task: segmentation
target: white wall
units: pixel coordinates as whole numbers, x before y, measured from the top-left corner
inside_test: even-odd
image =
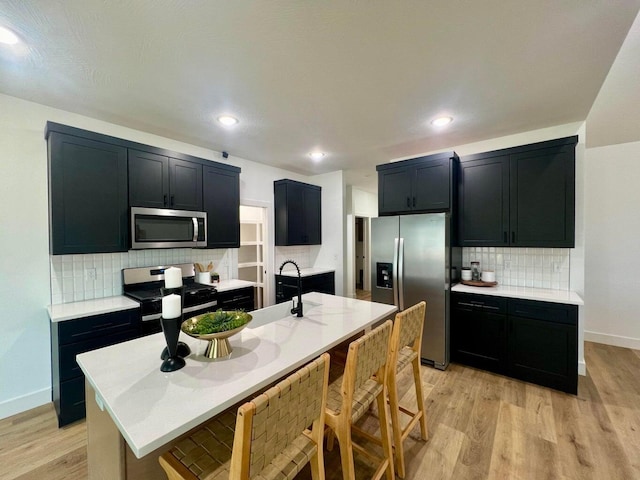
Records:
[[[337,282],[342,289],[342,264],[344,216],[338,194],[344,189],[341,172],[311,178],[236,157],[222,158],[220,153],[214,151],[29,102],[0,94],[0,161],[3,169],[0,178],[0,198],[5,206],[0,211],[0,251],[3,255],[0,270],[0,328],[0,419],[48,402],[51,398],[50,329],[46,306],[51,303],[48,243],[47,150],[43,132],[47,120],[96,132],[242,167],[240,203],[265,206],[269,209],[269,245],[274,245],[273,210],[273,180],[285,178],[320,184],[323,188],[323,246],[317,252],[317,261],[329,261],[337,257]],[[273,260],[267,269],[273,273]]]
[[[587,149],[585,182],[586,200],[585,230],[586,242],[585,291],[587,302],[584,339],[619,346],[640,349],[640,322],[638,316],[637,296],[640,291],[640,257],[638,250],[640,235],[640,197],[638,183],[640,179],[640,142],[628,143]]]

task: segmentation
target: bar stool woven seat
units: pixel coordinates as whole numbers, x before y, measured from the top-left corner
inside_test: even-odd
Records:
[[[329,354],[323,355],[238,409],[237,416],[228,412],[206,423],[188,437],[182,440],[159,458],[160,463],[170,480],[276,480],[293,479],[307,463],[310,463],[313,480],[324,480],[323,450],[322,445],[329,367]],[[312,425],[311,432],[306,428]]]
[[[386,472],[387,480],[394,480],[392,450],[386,399],[387,392],[386,375],[391,324],[390,320],[349,344],[344,373],[330,382],[325,421],[330,429],[328,447],[332,449],[334,434],[339,443],[343,476],[345,480],[355,480],[354,450],[377,461],[379,465],[373,478],[380,479]],[[363,431],[355,426],[355,422],[363,416],[373,402],[377,402],[380,424],[380,438]],[[382,445],[384,457],[380,458],[353,441],[352,431],[368,440]]]
[[[405,466],[403,442],[417,423],[420,422],[421,438],[427,441],[428,435],[426,420],[426,416],[420,371],[420,355],[426,307],[426,302],[423,301],[397,314],[396,313],[389,351],[388,390],[394,449],[396,464],[396,472],[400,478],[404,478],[406,471]],[[413,379],[416,394],[417,412],[413,412],[399,405],[397,381],[397,374],[410,366],[412,367]],[[403,430],[400,424],[399,416],[400,412],[411,418]]]

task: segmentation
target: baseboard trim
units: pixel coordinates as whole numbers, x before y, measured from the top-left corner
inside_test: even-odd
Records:
[[[584,376],[586,376],[586,363],[584,360],[580,360],[578,363],[578,374]]]
[[[635,338],[595,332],[585,331],[584,334],[584,340],[608,345],[634,349],[636,350],[640,350],[640,339]]]
[[[43,405],[51,401],[52,397],[51,388],[47,388],[39,391],[30,393],[26,395],[8,400],[0,403],[0,420],[14,415]]]

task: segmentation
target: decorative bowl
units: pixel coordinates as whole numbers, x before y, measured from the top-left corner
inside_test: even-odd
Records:
[[[184,321],[181,326],[181,331],[192,337],[209,342],[205,352],[206,357],[212,359],[225,357],[231,354],[232,348],[228,340],[229,337],[241,331],[252,319],[251,315],[243,311],[217,311],[203,314],[190,318]],[[224,323],[233,325],[241,322],[241,325],[231,328],[218,331],[213,331],[209,333],[204,325],[206,321],[213,330],[225,327]],[[223,321],[215,321],[216,317]]]

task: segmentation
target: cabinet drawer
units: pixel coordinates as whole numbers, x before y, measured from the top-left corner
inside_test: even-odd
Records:
[[[70,344],[62,345],[59,350],[60,374],[60,381],[65,381],[82,375],[82,372],[76,361],[76,355],[89,351],[123,342],[138,337],[138,330],[128,330],[126,331],[105,337],[95,338],[80,342]]]
[[[508,303],[508,312],[510,316],[528,318],[570,325],[577,326],[577,311],[578,307],[574,305],[561,304],[546,302],[510,299]]]
[[[469,311],[471,310],[495,313],[506,314],[507,310],[507,299],[502,297],[498,297],[486,295],[479,295],[455,293],[452,297],[452,307],[459,310]]]
[[[255,308],[254,303],[254,292],[253,287],[246,288],[220,293],[218,296],[218,303],[217,308],[222,310],[237,309],[243,309],[247,311],[253,310]]]
[[[71,320],[58,323],[58,340],[61,345],[66,344],[73,343],[97,337],[102,337],[116,333],[121,330],[138,329],[140,314],[138,309],[132,309],[123,311],[116,312],[98,315],[75,320]]]

